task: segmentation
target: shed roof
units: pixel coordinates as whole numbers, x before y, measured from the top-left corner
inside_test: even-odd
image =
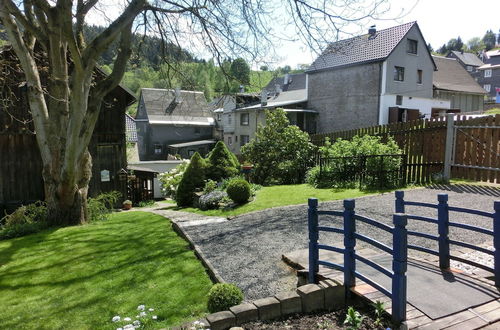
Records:
[[[298,90],[289,91],[285,92],[282,92],[272,97],[267,100],[267,105],[264,106],[260,104],[250,106],[236,109],[236,111],[245,110],[280,107],[300,103],[307,102],[307,89],[300,89]]]
[[[149,119],[159,121],[183,121],[190,120],[194,118],[206,118],[211,117],[208,105],[204,96],[203,92],[180,90],[176,98],[176,91],[172,89],[165,89],[143,88],[141,91],[141,103],[143,103]],[[207,122],[207,118],[202,121]]]
[[[417,22],[411,22],[404,24],[377,31],[374,35],[366,34],[335,42],[329,45],[326,49],[312,64],[306,72],[312,72],[327,69],[351,65],[382,61],[387,58],[406,35],[413,26],[416,26],[420,33]]]
[[[437,56],[433,56],[433,57],[438,69],[433,75],[433,84],[435,88],[445,90],[478,94],[486,94],[486,92],[474,79],[458,62],[456,59]]]
[[[276,89],[276,85],[279,85],[283,92],[297,90],[306,88],[306,73],[299,73],[297,74],[288,74],[288,83],[285,84],[285,76],[277,77],[272,79],[264,88],[266,90],[271,93],[274,93]]]
[[[472,53],[457,51],[452,51],[452,53],[466,65],[475,66],[480,66],[484,64],[479,58],[479,57]]]
[[[194,141],[181,143],[173,144],[169,145],[169,147],[176,148],[180,148],[192,146],[203,145],[210,144],[214,144],[217,142],[214,140],[197,140],[199,141]]]

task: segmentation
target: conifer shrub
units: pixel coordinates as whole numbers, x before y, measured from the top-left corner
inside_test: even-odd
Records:
[[[241,303],[243,299],[243,292],[238,287],[233,284],[227,283],[216,283],[210,290],[208,294],[208,300],[207,305],[209,312],[213,313],[221,311],[227,310],[231,307],[237,305]]]
[[[251,195],[251,189],[250,185],[246,180],[242,179],[235,179],[230,181],[226,190],[228,195],[235,203],[242,204],[247,203]]]
[[[240,165],[236,157],[233,153],[229,151],[226,145],[222,141],[218,141],[214,148],[209,154],[207,158],[207,169],[206,174],[209,179],[219,182],[224,179],[232,177],[238,175],[240,169]]]
[[[192,206],[194,198],[194,193],[196,189],[203,188],[205,184],[205,163],[203,159],[197,151],[192,157],[188,166],[185,171],[179,184],[176,193],[176,201],[178,206],[183,207]]]

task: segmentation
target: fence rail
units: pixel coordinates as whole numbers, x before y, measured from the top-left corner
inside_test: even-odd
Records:
[[[500,287],[500,201],[494,201],[494,212],[490,213],[482,211],[448,206],[448,194],[438,194],[438,204],[409,201],[404,200],[404,191],[395,191],[395,212],[393,216],[393,227],[362,215],[355,214],[355,201],[351,199],[343,200],[344,211],[318,211],[318,199],[310,198],[308,202],[309,254],[309,268],[308,279],[310,283],[316,283],[320,264],[344,272],[344,283],[347,295],[351,288],[355,286],[355,279],[359,278],[372,286],[392,299],[392,315],[394,323],[400,323],[406,319],[406,307],[407,283],[406,274],[408,249],[411,249],[439,256],[439,267],[443,269],[450,269],[450,260],[456,260],[495,273],[495,286]],[[449,239],[449,226],[454,226],[464,230],[477,231],[493,237],[493,251],[464,242]],[[374,246],[392,255],[392,271],[380,265],[357,254],[355,248],[357,240],[361,240]],[[494,266],[491,267],[450,254],[450,245],[457,245],[494,256]],[[477,215],[493,220],[493,230],[449,221],[449,211]],[[392,235],[392,247],[374,239],[356,232],[356,221],[361,221],[367,224],[384,230]],[[356,270],[356,262],[362,262],[389,277],[392,281],[391,289],[385,288],[378,283]],[[438,224],[438,235],[407,230],[406,226],[409,220],[425,221]],[[322,231],[344,234],[344,248],[319,243],[319,234]],[[437,209],[437,219],[417,215],[405,214],[405,206],[410,206]],[[319,215],[333,215],[343,217],[343,228],[337,228],[319,224]],[[408,236],[416,236],[438,242],[438,251],[421,246],[408,244]],[[319,250],[327,250],[343,254],[344,264],[338,264],[319,259]]]
[[[336,132],[311,135],[311,141],[318,146],[323,146],[327,137],[333,142],[338,139],[351,139],[357,135],[369,135],[380,136],[384,142],[388,137],[392,137],[407,156],[407,165],[406,174],[408,182],[421,183],[430,183],[435,175],[444,171],[446,134],[447,128],[445,116],[431,119],[411,121]],[[452,178],[466,179],[478,181],[500,182],[500,115],[470,118],[465,115],[456,115],[454,119],[454,134],[453,163],[451,171]]]

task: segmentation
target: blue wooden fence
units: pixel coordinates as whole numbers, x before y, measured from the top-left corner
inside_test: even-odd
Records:
[[[406,319],[406,294],[407,284],[406,273],[408,248],[439,256],[439,264],[441,268],[446,269],[450,267],[450,258],[495,273],[495,285],[500,287],[500,201],[494,201],[494,213],[482,211],[448,206],[448,194],[438,194],[438,204],[404,201],[404,191],[396,191],[395,212],[393,219],[394,228],[370,218],[355,214],[355,201],[351,199],[343,201],[344,211],[321,211],[317,210],[318,200],[314,198],[309,199],[308,221],[309,233],[309,283],[316,283],[319,265],[341,270],[344,274],[344,282],[347,294],[354,285],[356,277],[371,285],[392,299],[392,321],[398,324]],[[449,226],[474,231],[493,236],[494,251],[479,247],[463,242],[449,239]],[[357,239],[370,244],[388,253],[393,256],[392,271],[385,268],[376,263],[357,254],[355,248]],[[455,256],[450,255],[450,244],[468,248],[494,256],[494,264],[493,268]],[[493,219],[493,230],[449,221],[449,211],[472,214]],[[393,242],[392,248],[371,238],[356,232],[356,221],[360,221],[378,228],[392,234]],[[356,271],[356,261],[363,262],[392,279],[392,286],[390,291],[364,275]],[[429,222],[438,225],[438,235],[406,230],[407,220],[413,220]],[[318,242],[320,231],[344,234],[344,248],[325,245]],[[438,219],[410,214],[405,214],[405,205],[437,209]],[[319,225],[318,215],[329,215],[343,217],[343,229]],[[438,251],[415,245],[408,244],[408,236],[413,236],[427,238],[438,242]],[[342,265],[319,259],[319,250],[327,250],[343,254],[344,261]]]

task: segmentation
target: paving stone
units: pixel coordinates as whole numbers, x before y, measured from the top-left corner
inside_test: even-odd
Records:
[[[206,318],[210,326],[210,329],[215,330],[223,330],[228,329],[236,325],[235,321],[236,321],[235,315],[232,312],[228,311],[220,311],[222,312],[212,313],[214,314],[209,314]]]
[[[438,330],[439,329],[443,329],[464,322],[477,316],[469,311],[464,311],[457,314],[454,314],[437,320],[431,323],[421,326],[416,329],[424,329],[429,330],[434,329]]]
[[[258,316],[258,311],[257,307],[253,304],[248,303],[244,303],[231,307],[230,310],[235,316],[236,318],[236,324],[242,324],[253,321],[257,320],[259,315]]]
[[[258,308],[259,320],[270,320],[281,317],[281,311],[280,302],[276,298],[272,297],[267,297],[269,298],[264,298],[253,301],[253,304]]]
[[[488,323],[479,317],[475,317],[473,318],[468,320],[447,328],[444,329],[448,330],[468,330],[477,329],[487,325]]]
[[[295,292],[290,292],[286,293],[281,293],[276,295],[275,298],[280,302],[281,308],[281,316],[285,316],[302,312],[302,301],[300,296]]]
[[[345,290],[343,286],[339,285],[331,280],[320,281],[319,285],[323,288],[325,302],[324,300],[325,309],[330,310],[336,310],[344,307],[345,303]]]
[[[302,302],[302,311],[305,313],[309,313],[315,311],[322,310],[325,308],[324,297],[324,293],[322,289],[319,285],[313,284],[308,284],[297,288],[297,293],[301,296]]]

